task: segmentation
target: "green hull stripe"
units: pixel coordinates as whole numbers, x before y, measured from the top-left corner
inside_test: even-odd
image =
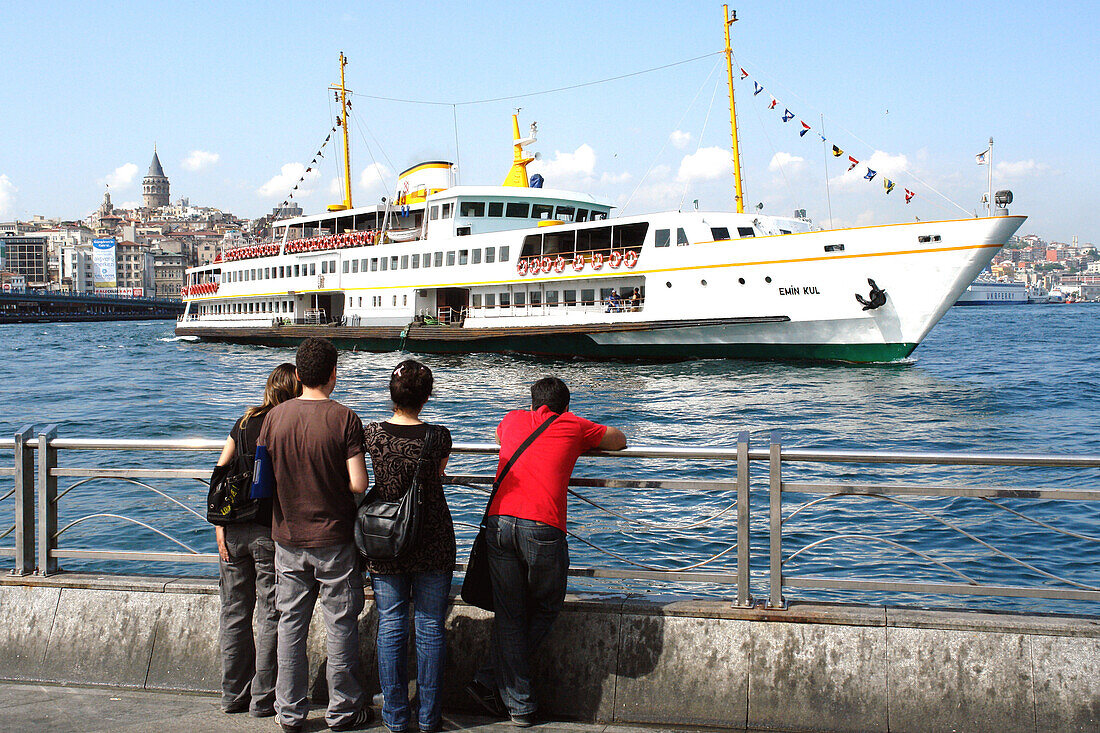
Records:
[[[400,338],[382,338],[342,337],[325,329],[319,329],[316,335],[328,337],[338,348],[378,352],[406,350],[414,353],[437,354],[492,353],[516,353],[551,357],[572,358],[674,361],[703,358],[724,358],[757,360],[824,361],[859,363],[881,363],[898,361],[910,355],[916,347],[916,343],[854,344],[697,343],[671,344],[600,344],[584,334],[541,335],[536,337],[506,336],[473,340],[458,340],[410,339],[403,343]],[[296,347],[303,338],[291,336],[267,335],[230,336],[220,334],[212,339],[195,333],[206,340],[259,345]]]

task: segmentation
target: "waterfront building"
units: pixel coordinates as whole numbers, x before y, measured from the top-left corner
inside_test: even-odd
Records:
[[[183,255],[177,252],[168,252],[154,245],[150,250],[153,260],[155,297],[159,299],[166,299],[179,300],[184,282],[185,270],[185,264]]]
[[[0,236],[0,268],[24,277],[28,288],[45,288],[49,285],[48,272],[48,239],[42,236]]]
[[[165,175],[154,146],[154,154],[148,171],[143,180],[143,197],[146,210],[152,210],[169,205],[170,193],[170,185],[169,180]]]
[[[59,257],[60,265],[60,289],[82,294],[95,292],[94,283],[93,256],[92,245],[61,245]]]
[[[143,293],[153,292],[155,284],[154,276],[155,272],[153,255],[148,244],[129,241],[120,241],[116,246],[117,288],[126,289],[142,289]]]

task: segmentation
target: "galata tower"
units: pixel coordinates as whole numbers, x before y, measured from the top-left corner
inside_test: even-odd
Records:
[[[154,154],[148,172],[143,180],[143,195],[145,207],[149,210],[169,205],[170,194],[169,189],[169,180],[165,175],[154,146]]]

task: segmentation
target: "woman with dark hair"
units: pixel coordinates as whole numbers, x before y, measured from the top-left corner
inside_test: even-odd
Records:
[[[219,557],[221,610],[220,617],[220,643],[222,659],[222,702],[225,713],[239,713],[249,710],[254,717],[274,716],[274,692],[277,669],[276,649],[278,614],[275,607],[274,543],[271,537],[272,499],[259,499],[255,518],[242,523],[215,526]],[[236,460],[238,468],[251,470],[257,442],[265,416],[275,406],[300,395],[302,390],[293,364],[285,363],[276,367],[267,380],[262,404],[248,408],[231,430],[217,464],[225,467]],[[253,638],[253,611],[257,611],[257,621]]]
[[[445,651],[445,621],[456,554],[454,529],[441,482],[452,446],[450,433],[444,426],[431,426],[432,438],[425,449],[429,426],[418,418],[432,391],[434,380],[430,368],[414,360],[405,360],[392,371],[389,386],[394,415],[384,422],[368,424],[364,429],[366,449],[371,457],[377,498],[396,502],[410,488],[421,451],[425,451],[421,480],[420,528],[416,544],[398,559],[387,561],[367,560],[378,615],[377,652],[383,699],[383,723],[394,733],[411,730],[411,715],[408,693],[407,655],[409,604],[413,604],[417,660],[418,730],[437,731],[441,723],[441,685]]]

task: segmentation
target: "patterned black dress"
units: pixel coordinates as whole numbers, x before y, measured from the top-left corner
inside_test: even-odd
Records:
[[[453,524],[438,471],[439,462],[450,454],[452,443],[449,431],[444,426],[435,426],[439,435],[426,456],[422,488],[421,524],[417,545],[402,558],[391,561],[367,561],[367,568],[372,573],[389,574],[453,572],[456,558],[456,546]],[[384,422],[367,424],[364,429],[365,448],[371,458],[375,488],[383,500],[396,501],[405,493],[410,485],[427,429],[427,424],[403,425]]]

